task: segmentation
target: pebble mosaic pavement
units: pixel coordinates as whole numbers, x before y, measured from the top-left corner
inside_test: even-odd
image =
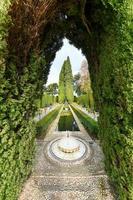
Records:
[[[104,170],[104,157],[101,149],[98,143],[91,140],[91,139],[81,125],[77,118],[76,118],[80,131],[76,132],[72,132],[72,136],[73,135],[80,138],[86,142],[91,150],[91,154],[89,158],[75,165],[75,164],[66,165],[56,162],[53,160],[48,158],[46,151],[47,151],[47,145],[53,140],[64,135],[66,132],[54,132],[53,129],[55,130],[55,126],[57,123],[58,119],[56,119],[48,133],[43,141],[36,141],[36,154],[32,174],[26,182],[24,186],[20,195],[19,200],[114,200],[110,187],[109,183],[108,178]]]

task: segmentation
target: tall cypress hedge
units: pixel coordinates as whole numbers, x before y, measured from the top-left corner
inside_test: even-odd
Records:
[[[71,58],[67,57],[65,68],[65,80],[66,84],[65,82],[66,86],[66,97],[68,102],[71,103],[74,101],[73,88],[73,80],[72,69],[70,61],[70,59]]]
[[[59,79],[59,102],[61,103],[65,103],[63,102],[68,101],[70,103],[72,103],[74,101],[73,88],[73,79],[71,66],[70,59],[71,58],[67,57],[67,60],[64,61],[60,74]]]
[[[65,81],[65,62],[66,62],[65,60],[61,69],[61,71],[59,77],[59,96],[58,94],[59,101],[60,103],[64,103],[66,96],[66,90],[65,86],[66,88]]]

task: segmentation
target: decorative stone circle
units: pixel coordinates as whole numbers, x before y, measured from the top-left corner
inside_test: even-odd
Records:
[[[74,144],[73,148],[68,149],[70,148],[67,146],[63,146],[62,148],[62,143],[64,139],[65,141],[65,137],[62,137],[55,139],[48,143],[47,148],[45,152],[50,160],[52,160],[56,162],[58,162],[58,164],[77,164],[82,162],[91,156],[91,150],[89,145],[81,139],[77,137],[74,137]]]

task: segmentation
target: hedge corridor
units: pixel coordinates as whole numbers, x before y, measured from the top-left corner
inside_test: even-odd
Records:
[[[77,1],[73,0],[64,1],[54,0],[1,0],[0,3],[0,186],[0,200],[13,200],[18,199],[18,196],[24,182],[29,175],[31,170],[34,153],[34,144],[36,132],[35,131],[33,119],[36,109],[36,100],[43,94],[43,86],[46,82],[51,64],[54,59],[56,52],[62,47],[62,38],[67,37],[75,47],[81,49],[88,61],[96,105],[97,109],[100,113],[99,124],[99,136],[105,156],[105,161],[106,169],[114,186],[119,200],[133,200],[133,122],[132,114],[133,108],[133,26],[133,0],[81,0]]]

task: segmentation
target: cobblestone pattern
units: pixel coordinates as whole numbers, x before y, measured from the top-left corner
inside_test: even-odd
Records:
[[[65,132],[59,132],[55,131],[55,125],[59,118],[59,115],[58,118],[51,127],[50,132],[46,136],[44,141],[37,141],[36,146],[36,155],[34,163],[33,171],[30,177],[25,184],[20,196],[18,200],[114,200],[110,187],[107,176],[104,170],[104,157],[101,149],[98,143],[94,142],[86,132],[77,131],[71,133],[72,135],[80,138],[85,141],[87,145],[91,148],[91,156],[83,162],[79,164],[75,165],[60,165],[47,157],[47,145],[53,140],[66,134]]]
[[[32,177],[28,182],[27,180],[26,187],[27,189],[24,196],[22,195],[21,194],[20,200],[45,200],[45,199],[49,200],[53,200],[58,199],[56,200],[61,200],[65,198],[67,200],[85,200],[83,199],[90,200],[113,200],[113,198],[110,192],[110,188],[109,188],[107,176],[101,176],[81,177],[81,176],[74,178],[76,177],[62,177],[64,178],[57,176]]]

